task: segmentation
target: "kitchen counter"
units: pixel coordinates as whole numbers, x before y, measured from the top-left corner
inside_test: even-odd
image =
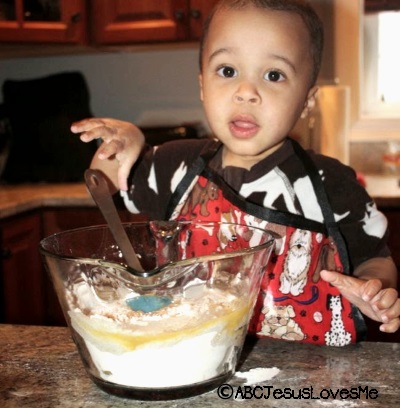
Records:
[[[10,185],[0,185],[0,219],[21,213],[25,211],[51,206],[55,207],[70,206],[96,206],[84,183],[62,183],[60,184],[32,184]],[[398,178],[375,175],[366,175],[367,191],[375,200],[378,206],[391,207],[400,207],[400,187]]]
[[[60,184],[32,184],[10,185],[0,185],[0,219],[21,213],[25,211],[51,206],[55,207],[62,206],[96,206],[84,183],[62,183]]]
[[[366,175],[365,178],[367,192],[373,197],[379,207],[400,207],[400,176],[372,175]]]
[[[238,368],[241,373],[245,373],[254,368],[278,368],[278,373],[270,379],[259,383],[249,381],[253,391],[258,398],[247,396],[246,401],[220,398],[216,390],[193,398],[162,402],[129,400],[110,395],[97,388],[86,374],[74,344],[71,339],[67,327],[54,327],[0,325],[0,407],[7,408],[110,407],[116,408],[123,407],[159,408],[170,407],[177,408],[191,406],[192,408],[221,406],[272,407],[294,407],[298,408],[311,406],[320,407],[400,407],[399,385],[400,381],[400,344],[365,342],[343,348],[324,347],[269,340],[248,341],[242,355],[242,359]],[[243,380],[235,376],[229,383],[235,394],[245,396]],[[285,398],[275,399],[272,396],[268,399],[260,398],[262,390],[266,396],[268,389],[255,388],[257,384],[278,393],[286,388]],[[308,398],[311,394],[314,399],[288,399],[289,394],[308,388]],[[330,391],[335,394],[338,389],[344,397],[352,387],[351,398],[344,399],[328,397]],[[360,399],[356,398],[355,390],[360,386],[364,391]]]

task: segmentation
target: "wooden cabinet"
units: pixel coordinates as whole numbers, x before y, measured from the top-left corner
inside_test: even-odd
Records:
[[[145,1],[139,0],[98,0],[91,2],[90,12],[92,28],[92,39],[97,44],[106,44],[173,41],[187,41],[199,39],[202,29],[203,22],[217,1],[213,0],[149,0]]]
[[[39,213],[26,213],[28,214],[12,217],[0,222],[0,247],[1,251],[0,270],[0,319],[2,323],[25,324],[45,324],[45,280],[40,255],[38,251],[38,247],[41,236],[41,222]]]
[[[100,45],[105,44],[131,44],[135,43],[189,41],[198,40],[201,34],[204,20],[218,0],[65,0],[0,0],[0,42],[7,43],[59,43]]]
[[[25,43],[59,43],[82,44],[86,42],[87,38],[87,31],[86,0],[58,0],[48,1],[26,0],[16,0],[12,1],[0,0],[0,42]]]

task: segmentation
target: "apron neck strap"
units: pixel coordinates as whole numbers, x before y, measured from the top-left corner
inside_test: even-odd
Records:
[[[188,172],[185,175],[172,195],[170,199],[166,210],[165,219],[169,219],[177,205],[178,205],[181,198],[189,188],[195,178],[201,174],[205,168],[208,162],[216,153],[220,149],[222,145],[220,142],[217,142],[214,144],[199,156],[189,168]]]
[[[349,260],[347,248],[343,237],[340,231],[337,223],[324,186],[318,170],[315,164],[308,153],[301,147],[299,143],[292,139],[290,139],[296,154],[302,162],[309,176],[319,202],[328,234],[333,238],[338,248],[339,253],[343,266],[345,274],[349,274],[350,270]]]

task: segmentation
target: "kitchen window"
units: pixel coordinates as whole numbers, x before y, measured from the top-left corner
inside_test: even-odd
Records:
[[[389,108],[388,93],[386,99],[378,89],[382,89],[377,75],[378,67],[378,40],[377,21],[371,24],[369,32],[364,29],[365,23],[370,15],[394,10],[393,5],[399,6],[399,0],[383,0],[379,1],[359,0],[334,0],[335,39],[335,75],[339,84],[350,87],[350,131],[349,138],[351,142],[367,142],[400,141],[400,109],[395,108],[396,101],[391,102]],[[389,64],[385,62],[386,67],[390,69],[399,58],[399,51],[395,44],[398,34],[391,33],[391,38],[389,42],[389,54],[392,60]],[[398,87],[400,75],[398,71],[383,80],[389,80],[391,88]],[[382,5],[386,6],[384,10],[375,8]],[[400,24],[397,23],[396,31]],[[377,110],[378,105],[381,111]],[[400,17],[400,12],[396,12]]]
[[[396,11],[384,11],[365,14],[363,22],[364,36],[364,61],[363,84],[362,88],[364,93],[362,112],[363,116],[367,117],[390,118],[398,117],[400,110],[400,51],[393,43],[394,39],[400,38],[400,12]]]

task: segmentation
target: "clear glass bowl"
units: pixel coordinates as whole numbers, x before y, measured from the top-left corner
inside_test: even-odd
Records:
[[[171,399],[187,397],[209,391],[226,381],[233,375],[244,341],[262,276],[270,256],[274,241],[272,233],[261,229],[235,224],[162,221],[123,224],[145,272],[141,273],[128,267],[107,226],[97,226],[67,231],[50,236],[41,241],[40,250],[45,264],[49,272],[65,316],[85,367],[92,380],[102,389],[112,394],[139,399]]]

